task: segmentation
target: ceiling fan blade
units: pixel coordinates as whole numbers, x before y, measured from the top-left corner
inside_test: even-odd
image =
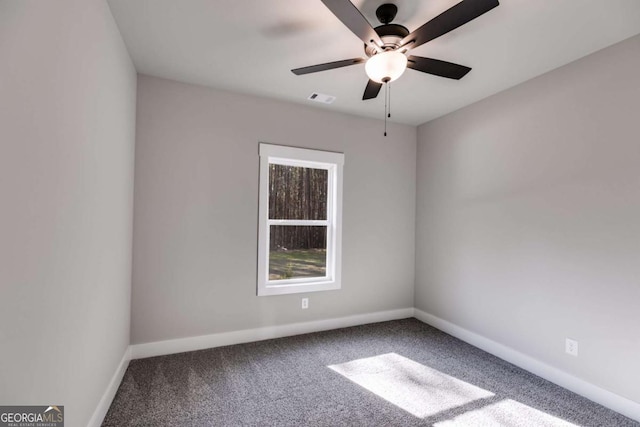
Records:
[[[401,42],[402,46],[412,42],[410,49],[414,48],[443,35],[457,28],[478,17],[499,5],[499,0],[464,0],[449,9],[426,23],[405,37]]]
[[[407,67],[419,71],[447,78],[459,80],[467,74],[472,68],[436,59],[410,55],[408,58]]]
[[[382,85],[382,83],[378,83],[372,80],[369,80],[365,89],[363,96],[363,100],[365,100],[372,99],[377,97],[381,89]]]
[[[380,47],[384,44],[376,32],[371,25],[350,0],[321,0],[330,11],[348,28],[367,45],[373,47],[380,52]]]
[[[352,58],[354,59],[341,60],[327,63],[304,67],[299,68],[291,70],[295,75],[300,75],[318,72],[357,64],[365,62],[365,58]]]

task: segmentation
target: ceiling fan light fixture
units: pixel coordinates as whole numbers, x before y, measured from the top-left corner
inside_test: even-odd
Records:
[[[368,59],[365,65],[365,69],[366,73],[370,79],[378,83],[387,83],[395,80],[401,76],[407,67],[407,57],[402,53],[398,51],[387,51],[377,54]]]

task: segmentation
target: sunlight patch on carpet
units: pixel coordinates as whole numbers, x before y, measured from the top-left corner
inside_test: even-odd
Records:
[[[481,399],[493,397],[493,393],[443,373],[395,353],[389,353],[368,358],[360,359],[340,364],[327,366],[331,369],[357,384],[417,417],[423,418]]]
[[[510,399],[506,399],[497,403],[491,404],[479,409],[473,410],[446,421],[435,423],[433,427],[454,427],[487,426],[528,427],[532,426],[547,427],[576,427],[576,425],[518,402]]]

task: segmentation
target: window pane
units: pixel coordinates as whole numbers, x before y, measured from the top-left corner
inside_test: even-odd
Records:
[[[279,280],[295,278],[326,277],[326,240],[327,228],[323,226],[294,226],[272,225],[270,231],[269,276],[269,280]]]
[[[278,219],[327,220],[327,198],[328,170],[273,164],[269,164],[269,219]]]

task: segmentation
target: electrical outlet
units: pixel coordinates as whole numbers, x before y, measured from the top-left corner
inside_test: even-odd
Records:
[[[566,345],[565,350],[567,354],[577,357],[578,355],[578,342],[572,339],[568,338],[566,338]]]
[[[302,309],[308,309],[309,305],[309,298],[302,298]]]

